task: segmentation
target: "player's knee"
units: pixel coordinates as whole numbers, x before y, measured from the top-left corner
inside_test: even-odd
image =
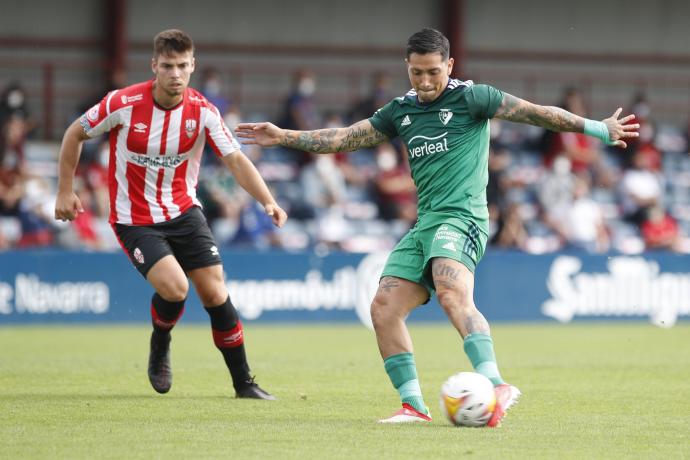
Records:
[[[371,304],[370,311],[372,322],[375,329],[379,329],[383,325],[390,323],[391,317],[393,312],[388,304],[386,296],[377,293]]]
[[[171,279],[167,279],[163,281],[156,286],[156,290],[162,298],[170,302],[177,302],[185,300],[187,296],[189,288],[187,278],[173,278]]]
[[[227,300],[228,296],[228,292],[223,283],[219,284],[215,284],[199,292],[199,296],[201,301],[204,306],[217,306],[223,304]]]

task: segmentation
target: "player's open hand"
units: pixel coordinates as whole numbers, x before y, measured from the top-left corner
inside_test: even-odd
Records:
[[[266,204],[264,208],[267,215],[271,217],[274,225],[280,228],[283,226],[287,219],[287,214],[281,207],[274,203]]]
[[[640,127],[639,123],[627,124],[630,121],[635,119],[635,115],[631,114],[619,119],[619,117],[622,111],[622,108],[618,108],[611,117],[602,120],[607,126],[612,145],[624,148],[627,148],[627,143],[623,140],[626,138],[635,138],[640,136],[638,131]]]
[[[281,140],[284,139],[284,130],[271,123],[265,122],[260,123],[241,123],[236,126],[235,131],[236,134],[243,144],[257,144],[263,146],[272,146],[280,144]]]
[[[55,219],[63,221],[71,221],[75,219],[79,213],[85,212],[80,200],[74,192],[70,192],[68,193],[58,193],[56,200],[55,211]]]

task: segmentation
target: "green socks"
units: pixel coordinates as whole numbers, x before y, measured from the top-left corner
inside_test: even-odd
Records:
[[[427,409],[423,399],[415,365],[413,353],[400,353],[384,358],[384,367],[393,385],[399,393],[402,402],[410,405],[420,412],[426,414]],[[464,340],[464,350],[476,372],[486,376],[495,385],[504,384],[497,367],[492,338],[488,335],[482,334],[470,334]]]
[[[485,376],[494,384],[494,386],[505,383],[499,373],[497,365],[491,336],[483,334],[473,333],[464,338],[464,350],[476,372]]]
[[[401,353],[384,358],[384,367],[393,385],[399,393],[402,402],[410,405],[423,414],[427,414],[428,412],[421,393],[421,389],[418,381],[414,357],[412,353]]]

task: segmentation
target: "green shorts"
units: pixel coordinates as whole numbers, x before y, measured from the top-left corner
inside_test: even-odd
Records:
[[[435,291],[429,263],[432,258],[441,257],[452,259],[461,263],[474,273],[476,266],[484,253],[488,236],[486,232],[481,230],[475,222],[454,217],[443,214],[426,214],[420,218],[416,224],[400,241],[389,256],[381,276],[392,276],[408,280],[424,286],[432,296]]]

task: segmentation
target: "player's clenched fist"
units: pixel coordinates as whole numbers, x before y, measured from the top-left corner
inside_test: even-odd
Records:
[[[56,199],[55,212],[55,219],[63,221],[71,221],[75,219],[80,212],[84,212],[81,202],[74,192],[68,193],[59,193]]]

